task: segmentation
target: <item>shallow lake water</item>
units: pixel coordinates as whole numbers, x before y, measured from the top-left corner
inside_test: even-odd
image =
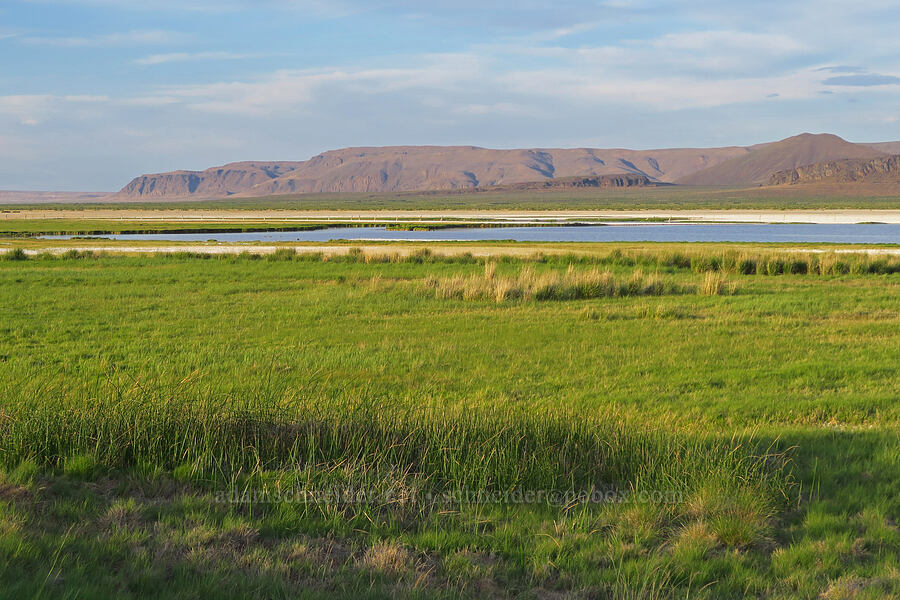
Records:
[[[156,233],[109,235],[97,236],[107,239],[139,241],[230,242],[323,242],[345,240],[462,241],[493,241],[502,240],[558,242],[611,242],[615,241],[688,242],[766,242],[879,243],[900,243],[900,224],[639,224],[571,226],[531,226],[443,229],[431,231],[404,231],[388,230],[383,227],[338,227],[307,231],[209,233]],[[46,239],[70,239],[75,236],[42,236]]]

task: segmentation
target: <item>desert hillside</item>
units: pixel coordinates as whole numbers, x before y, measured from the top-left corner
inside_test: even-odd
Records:
[[[833,160],[862,158],[866,159],[885,155],[882,151],[869,145],[853,144],[837,136],[829,134],[816,135],[806,133],[777,142],[749,147],[746,155],[734,158],[681,178],[676,183],[690,185],[749,185],[766,183],[773,173],[815,163]]]
[[[153,198],[182,197],[192,196],[209,197],[222,197],[251,189],[255,186],[276,178],[297,168],[303,162],[240,162],[201,171],[177,171],[166,173],[140,176],[133,180],[119,192],[119,196]]]
[[[867,159],[885,156],[890,144],[853,144],[833,135],[803,134],[777,142],[746,147],[642,150],[614,149],[519,149],[499,150],[468,146],[413,146],[349,148],[325,152],[303,162],[240,162],[200,171],[178,171],[137,177],[119,192],[118,198],[215,198],[229,196],[263,196],[276,194],[429,191],[482,189],[490,187],[526,184],[539,190],[543,183],[565,179],[629,175],[639,179],[619,181],[615,186],[672,183],[692,185],[753,185],[765,183],[774,173],[820,162],[843,159]],[[606,187],[612,184],[607,181],[596,187]]]
[[[775,185],[813,183],[900,183],[900,155],[895,155],[866,160],[859,159],[822,162],[778,172],[771,176],[769,183]]]

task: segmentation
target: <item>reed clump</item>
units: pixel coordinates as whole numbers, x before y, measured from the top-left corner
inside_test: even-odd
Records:
[[[725,275],[721,273],[711,272],[707,272],[698,289],[700,295],[712,296],[723,295],[731,295],[735,294],[738,288],[736,283],[729,281]]]
[[[603,263],[618,266],[629,264],[674,270],[691,270],[697,273],[719,272],[728,274],[751,275],[888,275],[900,273],[900,257],[893,255],[878,255],[865,252],[841,252],[837,251],[789,252],[763,251],[757,254],[728,250],[721,252],[702,250],[692,254],[677,253],[653,254],[639,251],[628,256],[617,250],[599,260]]]
[[[28,259],[28,256],[22,248],[16,248],[0,254],[0,258],[10,261],[23,261]]]
[[[564,271],[553,270],[539,273],[529,266],[509,275],[498,274],[496,263],[487,262],[483,273],[468,276],[459,274],[442,278],[432,276],[425,279],[426,288],[433,290],[436,297],[441,299],[490,300],[500,303],[511,300],[559,301],[599,298],[672,295],[698,293],[724,295],[734,293],[736,286],[721,277],[715,283],[698,287],[688,284],[679,284],[655,274],[646,274],[640,267],[627,276],[616,276],[612,272],[595,268],[587,269],[577,269],[572,265]]]

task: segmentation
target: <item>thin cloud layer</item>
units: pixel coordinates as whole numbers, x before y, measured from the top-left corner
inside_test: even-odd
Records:
[[[187,40],[189,36],[181,32],[154,30],[135,30],[126,32],[105,34],[93,36],[50,37],[32,36],[22,36],[19,41],[29,45],[37,45],[56,46],[66,48],[89,47],[107,47],[153,45],[169,45]]]
[[[221,51],[208,51],[206,52],[179,52],[155,54],[149,55],[135,60],[134,63],[141,65],[159,65],[176,62],[203,61],[228,60],[241,60],[259,57],[259,54],[245,53],[246,54]]]

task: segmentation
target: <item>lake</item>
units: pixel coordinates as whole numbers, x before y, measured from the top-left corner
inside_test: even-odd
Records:
[[[612,242],[616,241],[639,242],[742,242],[821,243],[900,243],[900,224],[643,224],[571,226],[531,226],[443,229],[431,231],[404,231],[388,230],[383,227],[339,227],[306,231],[211,233],[156,233],[109,235],[98,236],[107,239],[136,241],[233,242],[323,242],[342,240],[453,241],[495,241],[499,240],[555,242]],[[45,239],[70,239],[75,236],[41,236]]]

